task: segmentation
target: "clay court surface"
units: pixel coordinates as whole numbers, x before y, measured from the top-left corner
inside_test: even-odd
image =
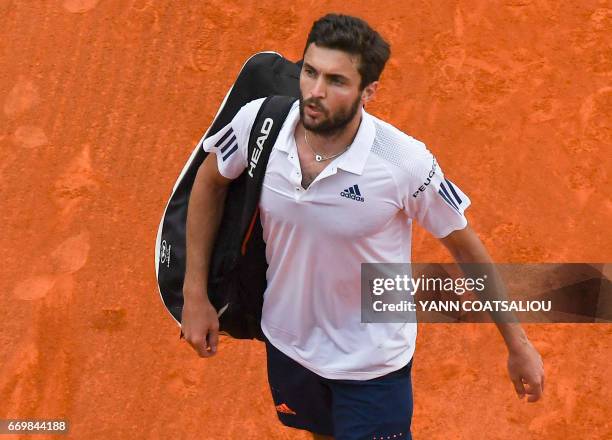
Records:
[[[564,2],[541,0],[407,2],[346,0],[341,2],[74,0],[0,0],[0,174],[2,219],[0,292],[0,418],[61,418],[71,422],[70,439],[306,439],[310,436],[279,424],[267,384],[263,343],[223,339],[217,356],[201,360],[178,336],[178,328],[160,302],[154,272],[154,245],[159,219],[178,175],[246,58],[256,51],[274,50],[293,60],[299,59],[312,21],[329,10],[363,16],[391,42],[393,52],[376,101],[367,109],[429,145],[445,172],[473,201],[466,214],[497,262],[612,262],[610,178],[612,134],[612,4],[606,1]],[[519,401],[506,374],[504,343],[492,324],[421,324],[413,370],[415,405],[413,429],[414,439],[612,439],[612,324],[525,325],[526,331],[545,359],[546,371],[545,397],[535,405]],[[441,245],[417,227],[414,233],[414,261],[452,261]]]

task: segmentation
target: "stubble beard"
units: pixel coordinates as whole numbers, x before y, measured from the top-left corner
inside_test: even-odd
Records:
[[[341,132],[353,119],[360,107],[361,97],[358,96],[354,103],[347,108],[341,109],[337,113],[330,115],[327,109],[324,109],[317,100],[311,99],[304,100],[300,93],[299,103],[300,117],[300,121],[307,130],[322,136],[329,137],[333,136]],[[309,104],[314,104],[317,110],[321,111],[325,117],[321,122],[314,124],[306,122],[304,111],[305,106]]]

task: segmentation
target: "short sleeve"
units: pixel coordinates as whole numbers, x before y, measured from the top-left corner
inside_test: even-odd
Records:
[[[454,231],[467,227],[467,220],[464,214],[465,209],[469,207],[471,202],[467,195],[453,182],[445,176],[439,164],[429,150],[425,150],[413,168],[407,184],[403,187],[409,191],[403,194],[404,206],[407,214],[433,235],[437,238],[442,238]]]
[[[250,102],[245,105],[237,112],[232,121],[212,136],[202,140],[201,142],[203,149],[207,152],[216,154],[218,167],[220,174],[229,179],[235,179],[244,171],[248,163],[248,143],[250,132],[257,114],[265,98],[261,98]]]

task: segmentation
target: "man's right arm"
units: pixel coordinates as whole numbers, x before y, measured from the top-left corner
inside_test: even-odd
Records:
[[[186,270],[183,289],[184,303],[182,315],[181,329],[185,339],[197,352],[202,357],[209,357],[215,354],[218,345],[219,329],[219,324],[216,310],[209,301],[207,289],[209,264],[216,235],[223,212],[224,203],[228,186],[231,180],[221,175],[218,168],[215,154],[209,154],[200,167],[194,181],[188,204],[186,239]]]
[[[209,357],[215,354],[218,343],[219,323],[216,311],[209,301],[207,292],[209,265],[216,236],[221,221],[228,187],[231,181],[239,176],[247,168],[248,141],[254,119],[264,99],[262,98],[250,102],[241,108],[230,123],[213,135],[201,140],[203,150],[209,153],[200,167],[194,181],[188,205],[186,232],[186,270],[183,288],[184,303],[181,322],[182,332],[185,338],[201,357]]]

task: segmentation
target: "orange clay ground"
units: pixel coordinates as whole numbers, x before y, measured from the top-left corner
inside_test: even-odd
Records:
[[[297,61],[313,20],[329,10],[363,16],[391,42],[393,52],[371,111],[429,145],[445,172],[473,201],[466,215],[497,262],[612,262],[610,179],[612,91],[612,5],[606,1],[561,2],[550,0],[392,1],[282,2],[276,1],[0,0],[0,174],[2,215],[0,297],[0,418],[65,418],[71,423],[71,439],[307,439],[309,434],[282,426],[277,420],[266,378],[263,344],[223,339],[217,357],[201,360],[178,336],[178,329],[159,301],[154,268],[154,246],[158,223],[177,176],[246,58],[254,52],[271,49]],[[415,402],[414,439],[612,439],[612,324],[524,325],[546,362],[546,394],[539,404],[519,402],[505,371],[506,350],[494,325],[420,325],[413,374]],[[414,261],[452,261],[442,246],[417,226],[414,239]]]

